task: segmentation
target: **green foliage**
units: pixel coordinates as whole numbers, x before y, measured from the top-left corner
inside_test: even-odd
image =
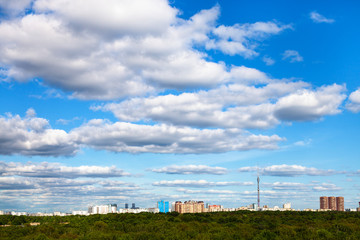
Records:
[[[83,240],[104,239],[112,240],[129,239],[165,239],[177,240],[192,239],[202,240],[225,239],[236,239],[240,240],[255,239],[274,239],[278,240],[285,239],[360,239],[360,213],[336,212],[260,212],[240,211],[238,212],[227,212],[192,214],[180,214],[176,213],[160,214],[143,213],[137,214],[117,214],[82,216],[50,217],[12,216],[0,216],[0,223],[5,224],[11,223],[12,227],[0,227],[0,239],[29,240],[40,239],[79,239]],[[30,222],[40,222],[41,226],[30,226]]]

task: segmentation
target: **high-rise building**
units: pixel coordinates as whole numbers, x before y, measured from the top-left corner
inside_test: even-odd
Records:
[[[183,205],[181,201],[176,201],[175,204],[175,211],[179,213],[182,213],[183,209],[182,211]]]
[[[328,198],[328,204],[329,204],[328,206],[330,207],[327,207],[331,210],[336,211],[336,198],[333,196],[329,197]]]
[[[166,213],[170,212],[169,211],[169,203],[168,201],[164,201],[162,200],[158,202],[157,205],[157,206],[159,210],[159,212]]]
[[[344,211],[344,197],[336,197],[336,210],[339,211]]]
[[[328,209],[334,211],[344,211],[344,197],[339,196],[339,197],[330,196],[332,197],[321,196],[323,197],[320,197],[320,209],[324,210]]]
[[[115,204],[110,204],[106,205],[103,205],[89,206],[88,211],[89,214],[99,214],[116,213],[117,211],[117,205]]]
[[[125,203],[125,209],[128,209],[129,207],[128,203]]]
[[[356,209],[358,213],[359,211],[360,213],[360,201],[359,203],[359,207]]]
[[[188,201],[183,202],[185,203],[181,203],[181,201],[177,201],[175,204],[175,211],[179,212],[180,213],[198,213],[205,212],[204,203],[203,201],[196,201],[190,200]]]
[[[131,209],[136,209],[135,204],[136,203],[132,203],[132,205]]]
[[[323,196],[321,197],[320,198],[320,209],[329,209],[328,198],[329,197]]]
[[[113,213],[117,213],[117,204],[110,204],[110,212]]]

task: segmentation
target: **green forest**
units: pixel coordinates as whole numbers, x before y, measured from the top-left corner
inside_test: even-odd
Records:
[[[0,215],[0,225],[11,225],[0,227],[0,239],[32,239],[36,240],[53,239],[107,239],[111,240],[122,239],[137,239],[141,240],[154,239],[220,239],[290,239],[360,239],[360,212],[297,212],[293,211],[279,212],[261,212],[240,211],[236,212],[201,213],[193,214],[179,214],[175,212],[164,214],[141,213],[137,214],[116,214],[81,216],[49,217],[18,216]],[[41,223],[37,226],[30,226],[33,222]]]

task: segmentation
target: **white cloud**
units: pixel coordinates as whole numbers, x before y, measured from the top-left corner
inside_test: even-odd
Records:
[[[345,86],[333,84],[334,85],[320,87],[317,91],[312,91],[304,89],[284,97],[279,100],[276,105],[275,115],[278,119],[286,121],[311,121],[319,119],[323,116],[328,115],[334,115],[340,113],[341,111],[339,107],[347,96],[343,93],[346,89]]]
[[[205,180],[175,180],[171,181],[163,180],[161,181],[155,182],[154,181],[153,186],[167,187],[210,187],[235,186],[251,186],[255,184],[252,182],[209,182]]]
[[[313,190],[316,191],[338,191],[342,189],[342,188],[337,186],[334,184],[326,183],[324,183],[318,186],[313,187]]]
[[[270,66],[275,64],[275,59],[274,61],[271,57],[265,56],[262,58],[263,62],[266,62],[264,63],[268,66]]]
[[[283,58],[281,59],[285,60],[289,60],[292,63],[297,62],[301,62],[303,61],[303,57],[297,52],[299,51],[291,50],[287,50],[283,53]]]
[[[24,12],[26,8],[30,7],[32,0],[10,0],[12,1],[6,0],[0,0],[0,10],[3,15],[4,13],[10,16],[11,17],[13,17]]]
[[[356,113],[360,112],[360,89],[357,90],[351,93],[348,99],[348,103],[346,104],[346,108],[351,111],[355,113]]]
[[[130,174],[118,169],[114,166],[110,167],[92,166],[86,166],[72,167],[64,166],[58,163],[49,163],[45,162],[39,163],[33,163],[29,162],[25,164],[21,163],[17,163],[11,162],[10,163],[0,162],[0,176],[13,176],[13,175],[26,177],[49,178],[69,178],[90,177],[92,178],[97,177],[102,178],[117,177],[130,176]]]
[[[6,117],[0,117],[0,154],[5,155],[19,154],[24,155],[33,156],[31,155],[50,156],[73,155],[77,152],[78,148],[77,144],[73,140],[65,131],[56,129],[51,129],[49,124],[46,119],[36,117],[34,110],[30,109],[27,112],[27,116],[23,119],[18,116],[7,115]]]
[[[65,207],[65,211],[69,211],[69,207],[77,209],[84,208],[90,204],[116,202],[120,200],[137,200],[145,197],[149,199],[152,197],[141,188],[134,184],[111,180],[100,181],[93,179],[79,180],[81,179],[48,178],[27,177],[0,177],[0,189],[2,193],[0,197],[0,204],[2,209],[10,207],[12,202],[16,202],[15,209],[19,209],[23,208],[26,212],[32,209],[39,209],[42,204],[48,210],[53,206],[54,210],[58,211]]]
[[[12,190],[27,189],[31,189],[35,188],[35,187],[32,182],[26,179],[14,177],[0,177],[0,190]]]
[[[339,108],[345,98],[345,86],[336,85],[324,86],[317,89],[307,89],[308,84],[301,82],[287,82],[272,81],[260,87],[249,86],[240,84],[233,84],[206,91],[204,90],[192,93],[184,93],[177,95],[168,94],[168,95],[144,98],[134,98],[118,103],[111,103],[101,106],[93,106],[92,110],[112,111],[119,120],[136,122],[144,120],[147,121],[164,122],[170,124],[200,127],[211,127],[259,129],[269,128],[275,126],[283,121],[311,121],[320,119],[324,116],[337,114],[341,112]]]
[[[205,51],[200,51],[198,47],[213,44],[216,49],[221,45],[227,45],[221,48],[228,52],[232,43],[228,41],[228,37],[236,39],[236,44],[243,45],[240,50],[231,50],[230,53],[255,54],[255,44],[246,45],[253,41],[257,42],[271,35],[279,33],[290,26],[273,22],[260,22],[249,24],[216,27],[216,23],[221,9],[217,6],[210,9],[201,11],[188,20],[183,19],[177,16],[178,11],[170,6],[166,0],[147,1],[143,0],[124,1],[108,0],[100,2],[93,0],[36,0],[33,7],[35,13],[23,17],[0,23],[0,65],[7,81],[27,81],[38,77],[48,86],[60,89],[76,98],[109,100],[144,95],[161,91],[165,88],[176,89],[189,89],[201,87],[210,88],[229,81],[256,76],[262,77],[256,69],[251,73],[245,72],[243,68],[234,66],[228,67],[224,63],[210,61]]]
[[[217,190],[213,189],[205,190],[198,190],[182,189],[177,189],[177,191],[182,192],[186,194],[236,194],[239,192],[228,190]]]
[[[158,169],[152,169],[151,171],[158,173],[175,174],[186,174],[184,175],[193,174],[209,174],[222,175],[227,173],[227,169],[222,167],[212,167],[204,165],[186,165],[180,166],[176,165],[172,165],[172,166],[163,167]]]
[[[261,185],[268,188],[272,188],[274,190],[298,190],[302,191],[304,190],[308,190],[309,185],[307,184],[292,182],[275,182],[273,183],[262,183]]]
[[[257,45],[257,41],[260,41],[273,35],[278,34],[283,30],[291,28],[291,25],[284,25],[273,22],[257,22],[252,24],[236,24],[232,26],[226,26],[222,25],[214,29],[213,33],[219,38],[210,40],[206,45],[206,49],[215,49],[220,50],[226,54],[233,55],[240,55],[246,58],[250,58],[258,55],[258,53],[254,50]]]
[[[243,167],[238,170],[241,172],[254,172],[258,171],[262,175],[286,177],[292,177],[305,175],[312,176],[325,176],[337,174],[341,173],[333,170],[322,170],[315,168],[311,167],[307,167],[299,165],[289,165],[283,164],[281,165],[274,165],[261,168],[255,167]]]
[[[313,22],[318,23],[332,23],[336,21],[333,19],[327,18],[320,14],[315,11],[314,11],[309,14],[311,20],[313,20]]]
[[[277,142],[284,140],[276,135],[269,136],[259,135],[253,135],[238,129],[198,129],[186,127],[178,127],[164,124],[158,125],[140,125],[121,122],[111,123],[100,119],[98,120],[92,120],[80,127],[72,130],[70,134],[75,138],[77,142],[93,148],[117,152],[124,152],[141,153],[145,152],[162,153],[199,153],[237,151],[255,149],[273,149],[277,147]]]
[[[55,129],[51,129],[47,120],[42,118],[38,118],[34,116],[35,112],[30,109],[25,118],[9,115],[5,117],[0,117],[0,154],[7,155],[18,154],[31,156],[35,155],[46,156],[64,156],[76,154],[80,147],[89,147],[101,150],[106,150],[116,152],[123,152],[140,153],[144,152],[163,153],[212,153],[234,151],[243,151],[253,149],[276,149],[278,143],[284,139],[276,135],[269,136],[261,135],[255,135],[239,129],[199,129],[187,127],[179,127],[165,124],[153,125],[144,125],[121,122],[112,123],[106,120],[98,119],[91,120],[80,127],[72,129],[69,133],[62,130]]]
[[[170,24],[174,23],[176,19],[177,10],[169,6],[167,0],[152,0],[151,2],[146,0],[138,0],[134,1],[126,0],[122,1],[112,0],[107,0],[101,3],[96,0],[37,0],[34,5],[34,9],[39,13],[45,12],[46,13],[50,12],[64,20],[78,30],[83,30],[92,31],[100,35],[120,36],[128,34],[138,34],[142,35],[153,34],[160,34],[164,32]]]

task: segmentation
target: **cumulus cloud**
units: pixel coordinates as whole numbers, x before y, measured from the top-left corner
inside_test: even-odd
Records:
[[[11,162],[10,163],[0,162],[0,176],[19,176],[26,177],[49,178],[71,178],[88,177],[95,178],[93,177],[102,178],[117,177],[130,176],[130,174],[120,169],[118,169],[114,166],[110,167],[92,166],[86,166],[72,167],[64,166],[58,163],[49,163],[45,162],[39,163],[33,163],[29,162],[25,164],[21,163],[17,163]]]
[[[34,110],[29,110],[25,118],[9,115],[5,117],[0,117],[0,154],[7,155],[18,154],[32,156],[36,155],[45,156],[66,156],[76,154],[80,147],[90,147],[101,150],[106,150],[114,152],[122,152],[141,153],[145,152],[162,153],[211,153],[234,151],[243,151],[253,149],[273,149],[277,148],[277,144],[284,139],[276,135],[267,136],[265,135],[257,135],[238,129],[199,129],[187,127],[178,127],[164,124],[152,125],[144,125],[121,122],[112,123],[106,120],[98,119],[91,120],[80,127],[72,129],[69,133],[62,130],[55,129],[51,129],[47,120],[33,116]]]
[[[351,111],[355,113],[356,113],[360,112],[360,89],[357,90],[351,93],[348,99],[348,103],[346,104],[346,108]]]
[[[182,189],[177,189],[177,191],[182,192],[186,194],[235,194],[239,192],[228,190],[217,190],[213,189],[205,190],[198,190]]]
[[[0,190],[14,190],[29,189],[33,189],[35,188],[34,184],[30,181],[26,179],[14,177],[0,177]]]
[[[13,116],[9,114],[6,116],[0,117],[0,154],[5,155],[20,154],[30,156],[36,155],[45,156],[59,156],[64,155],[66,156],[73,155],[77,152],[78,148],[77,144],[73,140],[65,131],[57,129],[52,129],[46,119],[36,117],[34,109],[28,109],[26,118],[22,118],[18,115]]]
[[[270,57],[266,56],[265,55],[262,59],[264,63],[268,66],[274,65],[275,64],[275,60],[274,60]]]
[[[332,23],[336,21],[333,19],[327,18],[320,14],[315,11],[314,11],[309,14],[310,19],[314,21],[312,22],[319,23]]]
[[[162,181],[155,182],[151,185],[155,186],[166,187],[210,187],[235,186],[251,186],[255,184],[252,182],[209,182],[205,180],[176,180],[170,181],[164,180]]]
[[[346,96],[343,92],[345,91],[345,86],[337,85],[324,86],[316,89],[309,89],[307,84],[303,82],[287,82],[272,81],[260,87],[251,86],[240,84],[233,84],[217,88],[207,91],[202,90],[194,93],[184,93],[177,95],[171,94],[153,97],[143,98],[135,98],[118,103],[110,103],[100,106],[92,106],[93,110],[111,111],[119,120],[136,122],[143,120],[148,121],[163,122],[171,124],[199,127],[211,127],[234,128],[260,129],[269,128],[275,126],[283,121],[311,121],[320,119],[324,116],[337,114],[341,112],[339,108]]]
[[[120,36],[128,34],[138,34],[143,35],[155,33],[156,34],[162,33],[166,28],[176,20],[177,10],[169,6],[167,1],[163,0],[154,0],[150,2],[145,0],[127,1],[108,0],[102,4],[95,0],[37,0],[34,4],[34,9],[39,13],[46,13],[51,12],[71,25],[78,30],[85,30],[92,31],[98,34],[114,36]]]
[[[289,60],[292,63],[297,62],[301,62],[303,61],[303,57],[297,52],[299,51],[291,50],[287,50],[283,53],[283,58],[281,59],[285,60]]]
[[[279,100],[276,105],[275,115],[278,119],[286,121],[310,121],[319,119],[325,115],[334,115],[340,113],[341,111],[339,107],[347,96],[343,92],[347,89],[342,85],[332,84],[334,85],[320,87],[317,91],[312,91],[304,89],[284,97]]]
[[[261,168],[255,167],[243,167],[238,170],[241,172],[254,172],[258,171],[262,175],[272,176],[287,177],[292,177],[305,175],[312,176],[326,176],[330,175],[339,174],[339,172],[332,170],[322,170],[315,168],[311,167],[307,167],[299,165],[289,165],[283,164],[281,165],[274,165],[266,167]]]
[[[206,49],[215,49],[220,50],[225,53],[231,55],[235,55],[237,54],[245,57],[246,58],[250,58],[258,55],[258,53],[254,50],[256,47],[257,40],[261,40],[268,37],[272,35],[278,34],[283,30],[291,28],[291,25],[284,25],[273,22],[257,22],[252,24],[236,24],[232,26],[226,26],[222,25],[217,27],[213,30],[214,35],[218,37],[218,39],[213,39],[209,41],[206,45]]]
[[[24,203],[27,211],[32,208],[38,208],[38,205],[44,205],[47,210],[53,205],[57,206],[54,210],[60,211],[60,208],[67,208],[69,204],[76,208],[83,208],[89,205],[98,202],[106,203],[121,199],[138,199],[143,197],[147,197],[148,193],[144,192],[142,188],[134,184],[111,180],[101,181],[100,182],[94,179],[87,179],[85,180],[75,179],[53,178],[21,177],[0,177],[0,189],[2,193],[0,197],[2,204],[5,201],[15,201],[22,204],[15,207],[19,209]]]
[[[274,190],[308,190],[308,184],[292,182],[276,182],[272,183],[262,183],[262,187],[263,186],[267,188],[271,188]]]
[[[0,0],[0,13],[7,15],[9,17],[13,17],[20,14],[23,14],[27,7],[28,8],[29,8],[32,1],[33,0],[10,0],[12,1],[4,0]]]
[[[313,189],[315,191],[338,191],[342,189],[342,188],[335,185],[335,184],[328,183],[324,183],[318,186],[314,186]]]
[[[284,140],[277,135],[267,136],[250,134],[238,129],[200,129],[185,127],[178,127],[164,124],[156,125],[143,125],[121,122],[113,123],[99,119],[90,121],[84,125],[72,130],[70,134],[75,138],[77,142],[93,148],[117,152],[124,152],[141,153],[145,152],[162,153],[199,153],[237,151],[255,149],[273,149],[277,147],[277,143]]]
[[[163,167],[158,169],[153,169],[150,171],[158,173],[175,174],[182,174],[186,175],[191,174],[207,174],[222,175],[227,173],[227,169],[222,167],[212,167],[204,165],[186,165],[180,166],[176,165],[172,165],[172,166]]]
[[[161,91],[165,88],[186,89],[202,87],[212,87],[232,79],[232,66],[227,67],[222,63],[208,60],[206,52],[198,50],[198,46],[205,46],[209,49],[218,49],[230,54],[240,54],[245,56],[256,55],[255,49],[256,45],[249,42],[262,40],[271,35],[278,34],[290,26],[272,22],[261,22],[240,25],[216,27],[216,21],[220,13],[219,5],[199,12],[187,20],[178,17],[178,10],[170,6],[166,0],[147,1],[143,0],[126,1],[106,0],[106,2],[77,0],[35,0],[33,6],[33,14],[0,23],[0,63],[7,81],[27,81],[36,77],[41,79],[46,85],[60,89],[76,98],[85,99],[116,99],[147,94]]]

